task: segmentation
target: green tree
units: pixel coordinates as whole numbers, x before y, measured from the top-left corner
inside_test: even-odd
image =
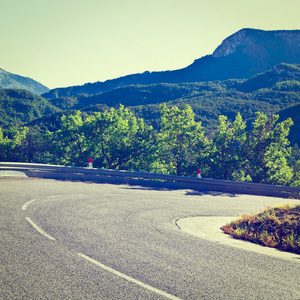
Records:
[[[300,150],[298,144],[296,143],[293,148],[291,152],[291,154],[288,158],[288,163],[291,168],[292,168],[293,172],[293,181],[292,185],[296,186],[300,186]]]
[[[22,144],[24,141],[26,137],[27,131],[28,133],[28,128],[24,127],[18,127],[14,126],[16,127],[12,127],[6,135],[4,135],[2,130],[0,127],[0,161],[8,161],[15,162],[19,161],[20,162],[24,161],[24,159],[22,149]]]
[[[293,175],[291,168],[287,164],[287,157],[289,157],[291,151],[287,137],[289,133],[290,126],[292,126],[293,122],[290,118],[278,124],[277,122],[279,115],[274,115],[268,118],[265,114],[258,112],[256,114],[256,119],[252,124],[252,130],[249,131],[243,149],[243,159],[245,159],[245,170],[254,182],[286,185],[290,183]]]
[[[232,123],[228,120],[226,116],[219,116],[219,124],[212,141],[208,163],[208,176],[216,179],[231,180],[246,180],[244,171],[243,170],[243,164],[244,160],[241,151],[242,147],[245,142],[246,138],[246,130],[245,132],[246,125],[242,118],[240,114],[237,114],[234,122]]]
[[[87,151],[91,157],[94,157],[95,166],[103,168],[122,169],[149,170],[149,164],[147,153],[151,150],[152,144],[152,136],[153,132],[152,127],[145,126],[143,119],[136,119],[128,109],[124,109],[124,106],[120,105],[118,109],[111,108],[110,111],[105,111],[102,113],[96,113],[85,121],[84,128]]]
[[[81,114],[78,110],[74,115],[65,116],[65,115],[61,117],[62,125],[60,129],[53,133],[49,133],[49,143],[50,141],[49,153],[51,157],[50,162],[57,164],[66,164],[76,166],[82,166],[86,160],[84,153],[86,148],[85,143],[85,138],[83,130],[83,122]]]
[[[161,119],[160,126],[160,130],[157,136],[157,152],[156,150],[157,159],[153,168],[155,172],[179,175],[188,175],[195,176],[198,165],[206,154],[204,150],[208,143],[204,136],[204,130],[200,122],[196,122],[194,119],[194,114],[190,106],[186,105],[181,111],[177,106],[169,108],[165,105],[161,105],[160,108]]]
[[[41,130],[38,126],[33,126],[28,128],[26,135],[20,146],[22,153],[22,157],[23,157],[22,161],[32,163],[30,162],[41,163],[48,163],[50,156],[49,148],[51,148],[51,144],[49,140],[49,133]]]

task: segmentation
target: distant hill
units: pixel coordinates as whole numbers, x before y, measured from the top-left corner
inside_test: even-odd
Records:
[[[80,86],[53,89],[42,96],[51,99],[62,97],[68,97],[80,94],[92,95],[102,93],[122,86],[139,84],[143,85],[147,85],[155,83],[178,83],[207,81],[224,80],[233,78],[240,79],[248,79],[257,74],[271,69],[277,64],[283,63],[292,64],[300,64],[300,30],[296,30],[266,31],[254,29],[242,29],[224,40],[218,48],[211,54],[196,60],[190,65],[185,68],[179,70],[158,72],[146,72],[139,74],[134,74],[102,82],[90,83]]]
[[[24,89],[29,91],[37,95],[40,95],[49,91],[49,89],[45,86],[38,82],[30,78],[10,73],[0,68],[0,88],[15,89]]]
[[[92,95],[80,95],[69,97],[62,97],[48,100],[54,105],[62,109],[81,109],[88,106],[101,104],[111,107],[117,107],[121,104],[128,106],[132,106],[154,104],[167,102],[169,101],[192,96],[202,91],[208,91],[215,92],[224,90],[224,85],[222,88],[222,84],[211,82],[204,82],[200,83],[172,84],[164,83],[145,85],[132,85],[120,87],[103,93]]]
[[[244,82],[240,85],[239,90],[246,92],[251,92],[256,91],[262,88],[272,88],[277,90],[296,91],[300,91],[300,64],[289,64],[283,63],[275,66],[273,69],[257,75]]]
[[[232,121],[239,111],[245,120],[249,121],[253,119],[256,111],[261,111],[267,114],[273,114],[292,105],[300,103],[300,93],[292,90],[280,90],[276,88],[281,82],[274,83],[274,88],[267,88],[263,84],[261,89],[246,93],[240,90],[242,85],[248,81],[232,79],[231,80],[190,83],[181,83],[175,84],[165,83],[146,85],[133,85],[116,88],[117,89],[94,95],[80,95],[69,97],[65,97],[49,100],[50,103],[63,110],[80,110],[89,113],[91,112],[102,111],[111,107],[117,107],[121,104],[133,111],[137,117],[144,118],[147,123],[152,125],[157,129],[159,125],[159,105],[164,102],[169,106],[176,106],[182,108],[186,105],[190,105],[195,113],[196,120],[201,120],[207,129],[211,130],[215,128],[220,114],[228,116]]]
[[[8,126],[20,124],[24,124],[38,118],[43,117],[41,116],[61,111],[60,109],[52,105],[45,99],[28,91],[24,90],[10,89],[0,89],[0,126]]]

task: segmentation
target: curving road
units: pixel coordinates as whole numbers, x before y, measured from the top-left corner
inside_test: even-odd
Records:
[[[222,244],[211,240],[190,235],[180,230],[176,225],[179,219],[195,216],[211,217],[216,216],[239,216],[244,213],[256,212],[267,207],[287,202],[293,203],[297,201],[265,197],[196,192],[191,190],[168,190],[137,186],[105,184],[22,178],[0,178],[0,231],[1,253],[0,276],[0,299],[274,299],[300,299],[300,258],[288,259],[279,258]]]

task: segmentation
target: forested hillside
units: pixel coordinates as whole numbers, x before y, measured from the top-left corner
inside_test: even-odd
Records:
[[[24,124],[38,118],[42,117],[42,116],[60,111],[60,109],[54,106],[45,99],[30,92],[29,91],[12,89],[0,89],[0,126],[4,126],[6,127],[19,124]]]
[[[259,74],[244,82],[237,88],[244,92],[251,92],[256,91],[263,88],[273,88],[274,90],[285,91],[289,91],[300,92],[300,64],[290,64],[280,63],[282,64],[275,65],[274,68],[263,73]]]
[[[129,108],[136,116],[144,119],[147,124],[152,125],[156,130],[159,126],[159,105],[164,102],[168,106],[175,106],[182,108],[187,104],[191,106],[195,114],[195,119],[202,122],[203,126],[210,132],[216,129],[218,117],[220,115],[226,115],[232,121],[234,118],[238,111],[247,122],[253,120],[257,111],[263,112],[267,114],[273,114],[290,106],[300,103],[300,94],[298,88],[300,85],[300,77],[297,65],[291,65],[281,64],[276,66],[271,70],[256,76],[248,80],[237,80],[235,79],[223,81],[170,84],[165,83],[146,85],[134,85],[122,87],[106,92],[89,96],[87,95],[79,95],[71,97],[66,97],[49,100],[52,104],[64,110],[73,109],[79,109],[86,112],[102,112],[110,107],[117,108],[121,104]]]
[[[90,96],[86,95],[58,98],[50,100],[42,98],[24,91],[14,90],[1,90],[0,99],[0,124],[7,126],[11,124],[24,124],[31,121],[43,128],[57,128],[57,121],[63,113],[69,115],[68,111],[80,110],[88,115],[97,112],[104,112],[112,107],[118,108],[120,104],[125,106],[139,118],[143,118],[146,124],[153,126],[155,130],[159,130],[160,122],[159,105],[164,103],[169,107],[176,106],[181,109],[186,105],[190,105],[194,112],[196,121],[201,121],[208,135],[212,135],[217,126],[219,115],[226,115],[232,122],[238,112],[248,124],[255,118],[255,113],[259,111],[269,115],[277,113],[281,114],[280,111],[300,103],[300,94],[299,90],[300,82],[299,69],[298,65],[281,64],[266,72],[259,74],[248,80],[238,80],[234,79],[223,81],[170,84],[165,83],[146,85],[134,85],[121,87],[110,91]],[[290,142],[300,144],[300,135],[295,134],[298,122],[298,118],[294,115],[295,123],[291,131],[293,137]]]

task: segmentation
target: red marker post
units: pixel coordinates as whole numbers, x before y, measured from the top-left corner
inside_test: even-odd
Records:
[[[89,168],[93,168],[93,159],[91,158],[90,157],[88,161],[89,163]]]
[[[197,169],[197,177],[200,178],[201,178],[201,173],[200,169]]]

